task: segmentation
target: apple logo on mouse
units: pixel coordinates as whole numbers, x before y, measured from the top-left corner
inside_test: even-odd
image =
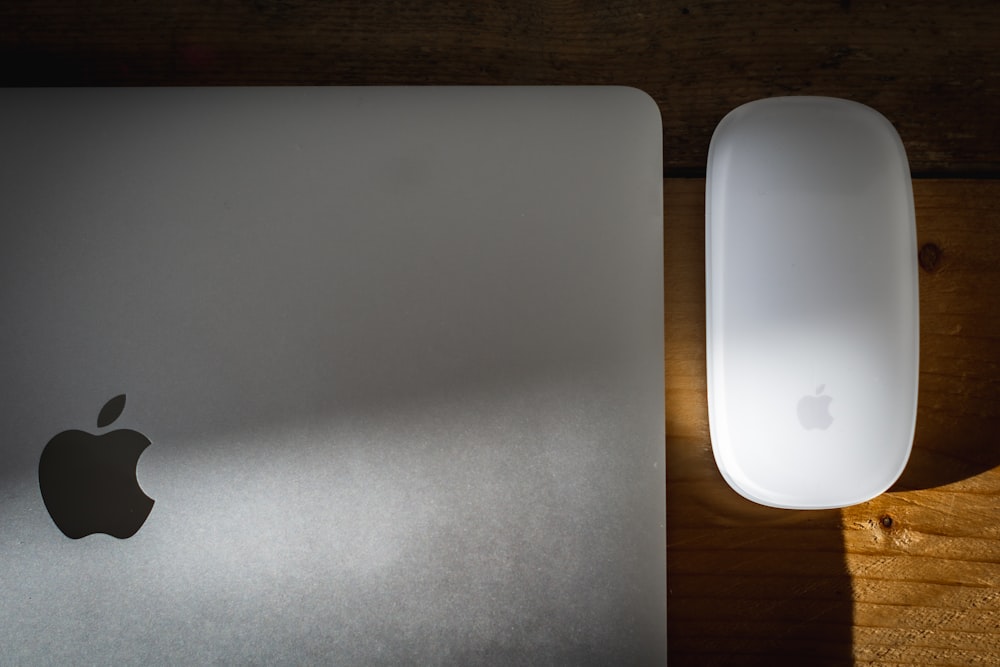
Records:
[[[146,520],[155,502],[142,491],[138,483],[136,472],[139,457],[151,442],[144,434],[128,429],[118,429],[99,435],[77,430],[66,430],[56,435],[47,443],[40,457],[38,473],[42,499],[54,523],[69,538],[78,539],[94,533],[104,533],[123,540],[134,535]],[[124,409],[126,395],[122,394],[109,400],[99,412],[97,423],[98,428],[106,427],[116,420]]]
[[[820,385],[816,390],[814,395],[803,396],[799,401],[797,407],[797,415],[802,426],[808,430],[814,429],[825,430],[833,423],[833,417],[829,411],[829,407],[833,400],[831,396],[822,394],[826,385]]]

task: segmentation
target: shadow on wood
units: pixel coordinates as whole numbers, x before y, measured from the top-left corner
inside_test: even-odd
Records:
[[[668,641],[671,665],[706,665],[843,664],[851,662],[853,614],[852,586],[845,562],[840,511],[797,512],[757,506],[731,492],[717,473],[702,443],[679,439],[668,441]]]
[[[1000,278],[1000,228],[985,222],[1000,219],[1000,182],[976,180],[948,181],[948,188],[940,188],[940,182],[914,180],[914,192],[920,265],[921,365],[916,436],[909,464],[893,491],[924,489],[946,485],[976,476],[1000,465],[1000,447],[996,436],[1000,431],[1000,384],[997,379],[1000,368],[1000,295],[984,286],[995,285]]]

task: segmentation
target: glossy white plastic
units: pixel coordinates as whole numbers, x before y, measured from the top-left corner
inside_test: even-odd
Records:
[[[734,110],[721,121],[713,136],[708,159],[706,207],[707,350],[709,419],[714,455],[723,477],[740,495],[766,506],[801,509],[841,507],[863,502],[885,491],[898,479],[909,457],[915,425],[919,355],[919,330],[916,233],[910,174],[903,145],[890,122],[870,107],[846,100],[820,97],[786,97],[753,101]]]

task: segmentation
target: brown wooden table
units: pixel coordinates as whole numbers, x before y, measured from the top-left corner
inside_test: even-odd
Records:
[[[0,4],[0,85],[419,84],[620,84],[642,87],[660,103],[664,130],[665,197],[669,643],[671,664],[1000,664],[1000,19],[996,2],[706,1],[501,1],[485,2],[378,0],[113,0],[81,2],[9,0]],[[752,99],[783,94],[821,94],[852,98],[878,108],[895,124],[905,144],[914,174],[920,262],[922,365],[917,429],[912,461],[896,487],[874,501],[840,511],[798,512],[763,509],[729,491],[712,459],[705,400],[703,210],[705,156],[713,127],[729,109]]]

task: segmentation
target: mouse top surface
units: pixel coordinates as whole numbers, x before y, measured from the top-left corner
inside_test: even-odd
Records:
[[[763,505],[802,509],[841,507],[866,501],[888,489],[900,475],[910,454],[916,417],[919,339],[916,232],[910,176],[904,148],[891,123],[871,108],[848,100],[818,97],[785,97],[753,101],[732,111],[717,126],[709,151],[706,191],[707,354],[710,429],[715,459],[726,481],[740,494]]]

